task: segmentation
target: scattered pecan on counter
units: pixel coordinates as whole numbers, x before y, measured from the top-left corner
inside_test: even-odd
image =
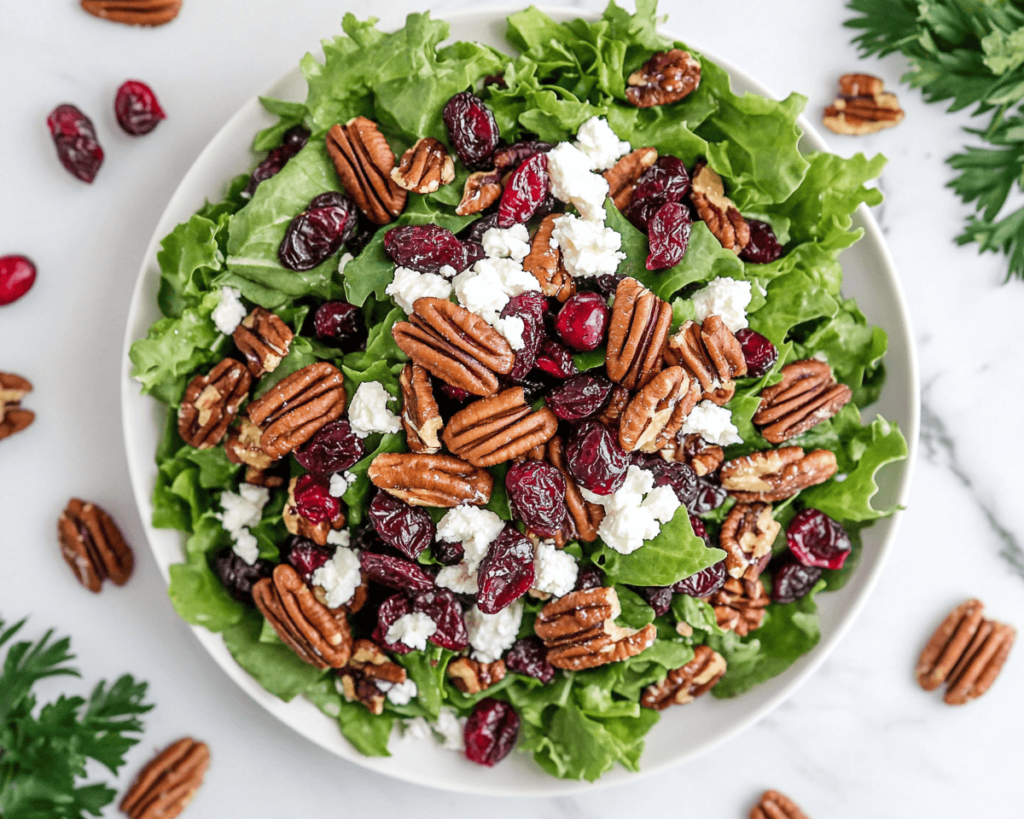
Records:
[[[206,744],[189,738],[183,738],[164,749],[141,770],[120,803],[120,810],[132,819],[172,819],[181,814],[192,800],[202,783],[210,762],[210,753]]]
[[[824,111],[823,124],[835,133],[843,135],[865,135],[895,126],[904,119],[904,112],[900,107],[896,95],[883,90],[884,84],[880,78],[863,74],[846,74],[840,77],[840,95]]]
[[[100,592],[103,580],[109,579],[117,585],[124,585],[131,576],[134,565],[133,554],[113,519],[99,505],[73,498],[58,519],[58,534],[62,555],[81,584],[94,593]]]

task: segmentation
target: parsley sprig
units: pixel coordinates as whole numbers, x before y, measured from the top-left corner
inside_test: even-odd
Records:
[[[81,819],[88,813],[99,817],[101,809],[114,799],[115,791],[102,783],[80,783],[86,777],[86,762],[93,759],[114,773],[123,765],[125,752],[139,740],[127,735],[141,733],[143,727],[139,716],[152,708],[144,700],[147,685],[125,675],[108,687],[101,681],[87,700],[77,696],[63,696],[36,709],[37,700],[31,689],[40,681],[49,677],[81,675],[68,664],[73,660],[69,638],[54,640],[50,630],[35,644],[25,641],[10,644],[0,677],[0,818],[5,819]],[[0,648],[9,643],[26,621],[21,621],[6,629],[0,618]]]
[[[845,24],[862,32],[853,40],[865,55],[883,56],[897,51],[908,57],[912,66],[902,79],[921,90],[926,102],[949,102],[950,112],[974,107],[972,116],[989,116],[986,128],[967,129],[990,147],[967,147],[947,160],[959,175],[949,184],[965,203],[973,203],[976,213],[969,218],[957,244],[977,243],[981,251],[1001,252],[1008,256],[1008,276],[1024,277],[1024,209],[1003,208],[1013,188],[1024,189],[1024,7],[1024,0],[850,0],[848,7],[860,15]]]

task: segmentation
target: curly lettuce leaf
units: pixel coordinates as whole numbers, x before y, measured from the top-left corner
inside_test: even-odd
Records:
[[[363,755],[385,757],[389,756],[388,743],[395,720],[394,714],[386,712],[374,716],[362,703],[346,701],[336,688],[336,678],[328,677],[315,682],[303,692],[303,696],[312,702],[327,716],[338,721],[343,736]]]
[[[255,609],[246,609],[243,617],[234,625],[223,632],[224,642],[235,661],[267,691],[285,701],[289,701],[302,694],[326,676],[326,672],[304,662],[289,648],[283,643],[264,643],[259,640],[264,618]]]

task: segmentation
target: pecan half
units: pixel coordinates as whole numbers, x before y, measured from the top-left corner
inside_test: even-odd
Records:
[[[408,321],[395,323],[391,331],[397,345],[411,360],[450,385],[462,388],[474,395],[483,396],[496,394],[499,385],[497,374],[507,374],[513,367],[515,356],[507,340],[487,324],[484,319],[449,301],[435,298],[420,298],[413,304],[414,311]]]
[[[873,133],[897,125],[905,117],[895,94],[884,92],[884,84],[880,78],[863,74],[847,74],[839,77],[840,94],[824,112],[823,124],[837,134],[850,135],[863,135]]]
[[[58,520],[58,534],[62,555],[81,584],[94,593],[100,592],[102,581],[108,578],[117,585],[124,585],[132,574],[134,563],[133,554],[113,519],[99,505],[72,498]]]
[[[719,538],[719,545],[726,553],[725,565],[728,575],[735,578],[742,577],[751,581],[757,578],[772,553],[772,546],[782,527],[773,517],[771,504],[756,502],[752,503],[738,503],[730,511],[722,525]]]
[[[294,477],[289,481],[287,499],[282,511],[282,518],[288,532],[308,539],[321,546],[326,546],[329,533],[333,530],[339,530],[344,527],[346,520],[344,513],[339,509],[338,515],[332,519],[313,522],[303,515],[295,501],[294,495],[298,477]]]
[[[178,14],[182,5],[181,0],[81,0],[81,7],[91,15],[114,22],[130,25],[153,27],[163,25],[174,19]]]
[[[171,819],[181,814],[192,800],[202,783],[210,762],[210,754],[207,744],[188,738],[183,738],[164,749],[141,770],[119,804],[120,810],[132,819]]]
[[[762,390],[760,407],[753,417],[753,422],[761,427],[761,435],[772,443],[778,444],[803,433],[820,423],[836,415],[852,398],[852,392],[848,386],[836,382],[827,363],[814,359],[807,359],[785,365],[781,371],[783,381]]]
[[[443,185],[451,184],[455,177],[454,162],[441,142],[431,137],[422,137],[402,155],[398,166],[392,170],[390,175],[393,182],[401,188],[417,194],[427,194],[435,192]]]
[[[701,395],[700,385],[682,367],[674,366],[662,371],[634,396],[622,414],[619,431],[619,441],[622,448],[628,452],[639,450],[645,452],[655,452],[674,440],[684,421],[696,405]]]
[[[740,343],[718,315],[710,315],[701,323],[690,321],[685,322],[677,333],[669,339],[665,352],[667,363],[681,365],[698,381],[703,392],[702,399],[711,401],[722,406],[730,400],[735,391],[734,379],[747,374],[747,366]]]
[[[503,190],[501,171],[496,170],[472,172],[466,180],[463,194],[460,202],[455,211],[457,215],[463,216],[479,213],[497,202],[501,195]]]
[[[760,579],[751,581],[729,577],[722,588],[709,597],[708,601],[715,611],[717,624],[721,628],[735,632],[738,636],[742,637],[761,627],[770,600]]]
[[[263,471],[273,467],[274,460],[263,451],[260,443],[262,432],[249,418],[243,416],[239,419],[239,423],[228,430],[225,446],[225,452],[230,462],[238,464],[244,464],[256,470]]]
[[[370,465],[368,476],[375,486],[413,506],[431,506],[449,508],[464,504],[483,506],[489,502],[493,485],[493,477],[486,471],[453,456],[409,453],[385,453],[377,456]]]
[[[454,686],[463,693],[471,695],[480,693],[504,679],[506,675],[506,666],[503,660],[499,659],[492,663],[483,663],[467,657],[463,657],[455,660],[448,665],[446,671]]]
[[[760,801],[750,812],[749,819],[809,819],[806,815],[793,801],[783,794],[774,790],[767,790],[761,797]]]
[[[412,452],[432,454],[440,451],[441,445],[440,435],[444,426],[434,394],[428,371],[417,364],[407,363],[400,374],[400,384],[403,400],[402,421],[406,434],[408,447]]]
[[[344,125],[336,124],[327,133],[326,146],[339,177],[346,190],[366,217],[376,225],[384,225],[394,220],[403,210],[409,193],[394,183],[391,176],[395,166],[394,154],[377,124],[362,116],[353,119]]]
[[[640,706],[657,710],[664,710],[672,705],[683,705],[691,702],[711,689],[723,676],[727,667],[726,659],[706,645],[695,646],[693,659],[682,667],[670,671],[663,681],[650,685],[642,691]]]
[[[273,372],[288,353],[293,334],[281,318],[262,307],[257,307],[243,319],[233,333],[233,340],[246,359],[246,364],[253,378],[258,378],[266,373]]]
[[[300,369],[276,384],[262,397],[250,403],[247,413],[251,421],[262,429],[261,446],[266,455],[277,460],[308,441],[320,428],[342,416],[346,405],[346,395],[341,372],[328,362],[318,362]]]
[[[526,402],[523,387],[515,387],[471,403],[451,417],[443,435],[444,442],[452,453],[478,467],[489,467],[523,455],[531,449],[548,441],[557,431],[558,419],[547,406],[533,412]]]
[[[712,474],[718,470],[724,461],[724,452],[723,447],[709,444],[698,434],[688,434],[678,441],[673,454],[675,460],[685,463],[700,477]]]
[[[21,408],[20,403],[24,396],[33,390],[32,384],[26,379],[18,375],[0,372],[0,440],[23,430],[34,421],[35,413]]]
[[[702,163],[696,168],[691,181],[691,201],[699,216],[725,249],[729,249],[738,255],[750,241],[750,232],[749,225],[729,199],[725,195],[723,182],[720,176],[707,165]]]
[[[280,564],[275,567],[272,577],[259,580],[253,587],[254,602],[285,644],[289,646],[300,659],[320,669],[344,667],[350,658],[353,642],[344,611],[333,612],[319,602],[294,569],[289,564]]]
[[[240,404],[248,394],[251,383],[251,375],[241,363],[233,359],[225,358],[206,375],[197,375],[190,381],[178,410],[178,430],[181,437],[186,443],[199,449],[208,449],[218,445],[238,412]]]
[[[783,500],[808,487],[823,483],[833,476],[838,468],[835,454],[828,450],[815,450],[806,454],[801,447],[784,447],[779,449],[754,452],[723,464],[720,471],[721,484],[729,494],[741,502],[771,502]]]
[[[602,587],[572,592],[545,605],[538,615],[533,628],[546,646],[548,662],[558,668],[576,671],[621,661],[640,653],[654,643],[657,628],[651,623],[638,631],[617,626],[614,621],[622,612],[615,588]]]
[[[687,52],[680,49],[673,49],[666,52],[656,52],[641,69],[628,76],[626,94],[628,101],[637,107],[644,108],[677,102],[693,92],[699,85],[701,74],[701,65]]]
[[[617,385],[613,388],[608,402],[602,410],[594,418],[610,428],[615,428],[619,425],[622,415],[632,398],[632,394],[629,389],[621,385]]]
[[[554,223],[560,214],[549,214],[541,222],[533,238],[530,252],[523,261],[523,268],[536,278],[545,296],[556,298],[563,303],[576,293],[575,281],[567,272],[563,262],[562,252],[559,248],[551,246],[551,237],[554,227]]]
[[[408,677],[404,667],[391,661],[383,649],[371,640],[358,638],[353,644],[351,657],[348,662],[339,672],[339,680],[342,694],[348,702],[359,701],[372,713],[378,715],[382,713],[386,697],[385,692],[375,684],[378,680],[392,685],[404,683]]]
[[[655,164],[658,158],[657,148],[647,147],[635,150],[619,159],[614,166],[602,174],[609,184],[609,194],[618,210],[625,211],[631,202],[636,183],[646,170]]]
[[[571,539],[577,539],[588,543],[596,540],[598,528],[605,515],[604,507],[585,500],[566,467],[564,453],[564,444],[561,438],[556,435],[549,440],[546,447],[546,459],[562,473],[566,485],[565,500],[574,525]]]
[[[618,283],[610,321],[606,359],[607,376],[613,381],[631,390],[639,389],[646,385],[661,368],[663,351],[671,323],[672,311],[670,305],[656,296],[635,279],[628,277]]]

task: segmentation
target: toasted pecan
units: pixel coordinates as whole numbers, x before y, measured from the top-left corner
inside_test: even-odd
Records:
[[[558,419],[547,406],[533,412],[526,402],[523,387],[514,387],[487,398],[474,401],[451,417],[443,435],[444,441],[450,451],[474,465],[480,467],[493,466],[523,455],[534,447],[546,443],[557,431]]]
[[[664,348],[671,322],[672,308],[635,279],[628,277],[618,283],[611,316],[607,343],[606,366],[608,377],[613,381],[631,390],[639,389],[646,385],[661,368]]]
[[[453,456],[436,454],[398,453],[384,453],[377,456],[370,465],[368,476],[374,485],[411,505],[449,508],[465,504],[483,506],[489,502],[493,485],[493,477],[485,470]]]

